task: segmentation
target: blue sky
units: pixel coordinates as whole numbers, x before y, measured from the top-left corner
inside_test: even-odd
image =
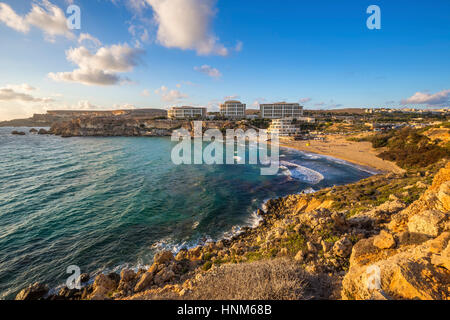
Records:
[[[306,108],[378,107],[391,106],[432,107],[448,107],[450,96],[450,2],[446,0],[420,1],[393,0],[387,1],[286,0],[282,1],[227,0],[0,0],[0,116],[0,120],[22,117],[50,109],[107,109],[131,107],[167,108],[172,105],[207,105],[211,111],[217,110],[217,105],[227,97],[238,98],[254,109],[259,102],[289,101],[302,103]],[[64,14],[70,3],[81,8],[81,30],[68,30]],[[381,10],[381,30],[369,30],[366,25],[368,5],[377,4]]]

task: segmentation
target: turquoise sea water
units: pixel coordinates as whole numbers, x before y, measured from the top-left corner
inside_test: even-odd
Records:
[[[0,299],[11,299],[20,289],[34,282],[42,282],[54,287],[66,282],[66,267],[77,264],[83,272],[92,273],[151,264],[154,251],[164,248],[174,249],[193,246],[206,239],[218,239],[230,236],[241,227],[254,225],[257,221],[255,212],[267,199],[356,181],[369,176],[369,172],[341,161],[287,149],[281,151],[281,170],[277,176],[260,176],[260,166],[252,165],[173,165],[170,156],[174,143],[168,138],[67,138],[34,135],[16,136],[9,134],[14,128],[0,128]],[[27,132],[29,128],[18,129]]]

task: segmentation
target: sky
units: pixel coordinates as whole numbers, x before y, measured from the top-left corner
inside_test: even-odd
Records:
[[[247,104],[247,108],[258,108],[259,104],[282,101],[298,102],[308,109],[322,109],[376,107],[442,108],[450,106],[450,1],[362,0],[318,0],[314,1],[292,0],[60,0],[0,0],[0,120],[23,118],[52,109],[73,109],[168,108],[175,105],[207,106],[210,111],[217,111],[220,103],[228,99],[237,99]],[[371,4],[380,8],[380,29],[369,29],[366,22],[373,13],[366,13]],[[80,19],[74,19],[76,11],[66,11],[74,5],[80,9]]]

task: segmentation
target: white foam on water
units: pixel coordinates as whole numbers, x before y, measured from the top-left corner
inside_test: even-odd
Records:
[[[320,173],[316,171],[292,162],[282,161],[281,160],[280,164],[288,169],[291,177],[308,183],[315,184],[319,183],[320,182],[324,179],[324,176]]]

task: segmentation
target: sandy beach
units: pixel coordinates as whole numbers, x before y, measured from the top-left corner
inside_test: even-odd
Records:
[[[387,172],[401,173],[405,171],[392,162],[384,160],[378,157],[379,150],[375,150],[372,146],[370,142],[356,142],[347,140],[348,136],[332,135],[327,135],[324,141],[318,141],[314,140],[306,141],[295,141],[291,138],[287,139],[280,139],[280,146],[292,148],[299,150],[338,158],[356,164],[373,168],[379,171]]]

